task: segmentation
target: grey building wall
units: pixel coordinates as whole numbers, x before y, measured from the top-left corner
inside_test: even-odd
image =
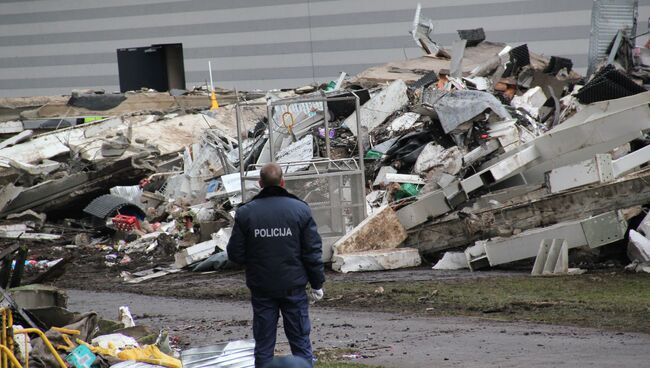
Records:
[[[354,74],[372,65],[422,55],[408,33],[416,4],[422,3],[424,15],[436,21],[436,40],[447,46],[457,38],[456,29],[484,27],[489,40],[517,44],[528,43],[532,51],[550,56],[559,55],[572,58],[580,71],[586,69],[592,0],[241,0],[30,0],[12,1],[0,0],[0,96],[25,96],[69,93],[72,88],[99,87],[111,91],[119,89],[116,49],[162,43],[183,43],[188,88],[208,80],[207,65],[211,59],[217,85],[228,88],[237,87],[242,89],[291,87],[333,79],[342,71]],[[638,32],[645,32],[650,11],[650,0],[640,0]]]

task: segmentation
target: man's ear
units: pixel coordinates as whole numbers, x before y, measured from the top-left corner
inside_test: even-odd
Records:
[[[284,178],[282,179],[281,179],[280,183],[280,187],[284,188],[285,186],[285,182]]]
[[[259,181],[258,179],[258,184],[260,188],[263,188],[263,184],[261,178]]]

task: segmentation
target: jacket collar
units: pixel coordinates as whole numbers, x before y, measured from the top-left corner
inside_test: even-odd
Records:
[[[288,192],[286,189],[279,186],[270,186],[262,189],[261,192],[251,199],[251,202],[258,199],[273,197],[287,197],[299,200],[299,201],[304,202],[296,196]]]

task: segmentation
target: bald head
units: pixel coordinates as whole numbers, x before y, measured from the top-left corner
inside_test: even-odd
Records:
[[[268,163],[263,166],[260,171],[260,179],[259,183],[262,188],[273,186],[284,186],[283,174],[281,168],[278,164],[274,163]]]

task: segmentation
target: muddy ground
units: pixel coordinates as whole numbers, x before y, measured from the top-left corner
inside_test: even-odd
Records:
[[[343,355],[366,356],[353,361],[361,363],[392,367],[568,367],[582,366],[599,367],[624,366],[647,366],[647,347],[650,342],[650,334],[606,332],[593,329],[495,321],[486,319],[417,317],[400,314],[341,310],[315,306],[312,310],[314,348],[321,352],[333,349]],[[247,302],[225,301],[221,298],[209,300],[144,296],[118,292],[96,292],[69,290],[69,309],[79,311],[94,310],[107,317],[116,317],[119,305],[129,305],[137,323],[150,325],[159,328],[168,328],[173,336],[179,336],[184,346],[199,346],[234,339],[250,338],[251,309]],[[286,339],[280,334],[278,342],[280,351],[287,351]]]
[[[459,367],[636,366],[647,366],[646,346],[650,341],[650,275],[625,273],[621,265],[609,264],[580,276],[532,278],[528,271],[496,270],[482,272],[458,271],[432,271],[429,265],[414,269],[370,273],[342,274],[327,272],[326,298],[312,309],[315,350],[337,358],[356,357],[355,362],[390,367]],[[115,318],[119,306],[129,304],[139,323],[169,330],[186,346],[198,346],[224,341],[251,337],[251,314],[243,270],[232,270],[208,273],[180,272],[138,284],[125,283],[122,275],[159,265],[168,266],[171,261],[134,255],[131,262],[106,267],[106,251],[83,252],[74,249],[60,251],[59,256],[75,255],[63,275],[54,284],[70,291],[70,309],[81,311],[95,310],[107,318]],[[286,351],[286,341],[280,333],[280,351]]]

